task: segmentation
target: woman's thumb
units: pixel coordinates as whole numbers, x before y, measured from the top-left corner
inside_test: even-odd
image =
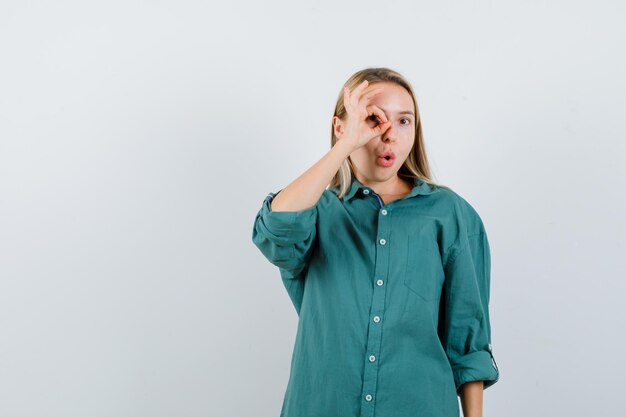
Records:
[[[376,125],[375,129],[378,134],[380,134],[384,132],[388,129],[392,122],[388,121],[387,122],[381,123],[377,126]]]

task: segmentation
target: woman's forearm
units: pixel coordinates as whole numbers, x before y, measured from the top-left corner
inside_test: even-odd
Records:
[[[309,208],[316,204],[325,189],[339,169],[344,160],[349,156],[354,149],[349,141],[341,139],[323,157],[307,170],[278,193],[271,202],[271,207],[272,211],[297,211]]]
[[[472,381],[463,384],[460,388],[460,396],[462,405],[463,415],[465,417],[482,417],[483,405],[483,381]]]

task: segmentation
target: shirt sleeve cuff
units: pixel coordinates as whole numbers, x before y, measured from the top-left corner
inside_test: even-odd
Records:
[[[460,394],[459,390],[462,384],[473,381],[483,381],[483,389],[486,389],[496,383],[499,379],[499,372],[492,354],[488,351],[478,351],[469,354],[457,359],[453,367],[453,372],[457,393]]]
[[[276,236],[280,236],[292,241],[300,241],[306,239],[310,234],[310,229],[316,225],[316,205],[306,209],[297,211],[272,211],[271,206],[271,202],[275,196],[282,190],[275,193],[270,192],[265,199],[262,206],[261,213],[263,223],[269,232]]]

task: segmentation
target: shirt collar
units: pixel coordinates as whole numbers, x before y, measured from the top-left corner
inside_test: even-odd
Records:
[[[437,191],[436,187],[432,186],[420,179],[414,177],[413,182],[413,187],[411,191],[403,198],[407,198],[418,195],[426,195],[431,194]],[[348,201],[358,195],[362,195],[364,189],[369,189],[371,193],[375,191],[369,187],[364,185],[358,181],[354,176],[347,192],[344,197],[344,201]]]

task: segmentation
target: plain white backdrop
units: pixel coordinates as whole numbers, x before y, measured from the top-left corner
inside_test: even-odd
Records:
[[[421,113],[427,149],[437,181],[452,187],[478,210],[487,228],[492,254],[491,312],[493,352],[502,375],[499,382],[484,393],[485,416],[614,416],[623,412],[626,272],[625,264],[626,102],[626,7],[620,1],[282,1],[212,2],[190,1],[2,1],[0,5],[0,417],[278,416],[289,373],[297,316],[275,268],[251,242],[253,220],[266,195],[287,185],[329,151],[332,108],[345,80],[358,69],[381,65],[400,71],[413,83]]]

